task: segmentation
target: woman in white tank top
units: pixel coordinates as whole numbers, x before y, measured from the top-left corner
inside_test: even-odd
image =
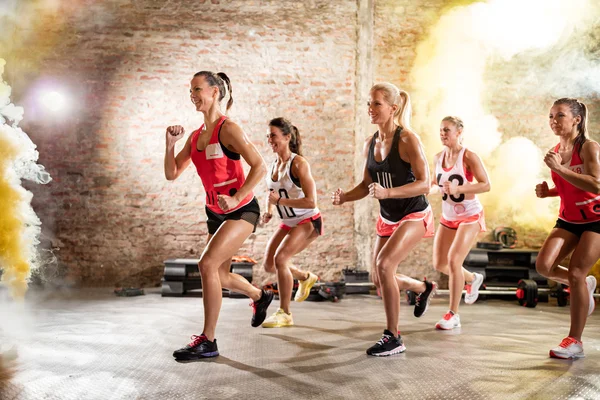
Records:
[[[322,233],[322,219],[317,204],[316,186],[307,160],[301,156],[301,141],[298,129],[285,118],[274,118],[269,124],[268,142],[277,157],[270,166],[266,179],[269,192],[267,199],[267,211],[263,216],[263,222],[267,223],[272,219],[275,209],[280,218],[281,223],[268,243],[263,260],[263,266],[266,272],[277,273],[280,308],[261,325],[266,328],[284,327],[293,325],[293,321],[290,306],[294,278],[299,280],[299,286],[295,296],[295,302],[305,301],[318,278],[315,274],[298,269],[290,265],[291,258],[302,251]]]
[[[483,163],[475,153],[462,146],[462,137],[463,123],[460,118],[448,116],[442,120],[440,128],[440,139],[445,148],[434,157],[434,174],[432,187],[438,188],[442,195],[442,217],[434,239],[433,262],[435,269],[449,276],[450,305],[449,310],[436,325],[437,329],[450,330],[461,326],[458,309],[464,285],[468,281],[465,304],[474,304],[484,277],[480,274],[467,271],[462,265],[478,233],[486,230],[482,206],[475,194],[490,191],[490,182]],[[476,182],[472,182],[474,177]]]

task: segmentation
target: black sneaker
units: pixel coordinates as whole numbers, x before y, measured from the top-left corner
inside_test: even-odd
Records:
[[[414,316],[418,318],[422,316],[427,310],[432,297],[435,295],[437,288],[437,283],[433,281],[431,282],[425,280],[424,282],[426,286],[426,290],[423,292],[417,295],[415,305],[414,312]]]
[[[396,337],[388,330],[384,330],[382,338],[374,345],[366,351],[367,354],[373,356],[388,356],[401,353],[405,351],[406,349],[400,336]]]
[[[267,314],[267,310],[270,304],[273,299],[274,295],[272,291],[268,291],[262,290],[262,294],[260,299],[249,304],[253,307],[253,314],[251,324],[254,327],[258,327],[263,323],[266,318]]]
[[[216,340],[215,338],[212,342],[208,340],[206,336],[203,334],[199,336],[195,335],[191,336],[192,342],[185,347],[175,351],[172,356],[177,360],[195,360],[205,358],[215,357],[219,355]]]

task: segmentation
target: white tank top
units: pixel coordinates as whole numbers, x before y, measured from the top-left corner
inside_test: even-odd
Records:
[[[467,199],[465,194],[451,195],[443,193],[442,198],[442,214],[445,219],[450,221],[455,220],[460,220],[467,217],[475,215],[484,210],[476,195],[473,199]],[[446,149],[445,147],[435,166],[436,180],[439,187],[442,188],[445,182],[449,181],[460,186],[466,184],[468,180],[465,171],[465,167],[463,161],[466,147],[463,147],[458,154],[457,160],[454,166],[448,169],[443,169],[443,163],[446,156]]]
[[[272,164],[266,179],[267,183],[268,189],[276,192],[283,198],[296,199],[300,199],[305,197],[304,193],[301,189],[299,179],[292,179],[291,168],[292,162],[298,154],[293,153],[284,168],[284,172],[278,175],[278,180],[274,182],[272,178],[277,169],[277,158]],[[288,223],[293,224],[315,215],[319,213],[319,209],[315,207],[310,209],[290,207],[279,205],[276,208],[281,219]]]

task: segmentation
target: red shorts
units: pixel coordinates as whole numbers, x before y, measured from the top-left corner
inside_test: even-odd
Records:
[[[427,209],[409,214],[404,217],[399,221],[393,224],[389,224],[383,221],[380,215],[377,220],[376,231],[378,236],[386,238],[391,236],[396,229],[403,223],[409,221],[423,221],[426,230],[423,238],[434,237],[434,219],[431,207],[428,207]]]
[[[300,225],[308,223],[312,223],[313,226],[319,235],[323,235],[324,232],[322,220],[322,217],[320,213],[313,216],[302,220],[293,226],[287,225],[282,222],[279,227],[284,230],[289,231],[294,227]]]
[[[478,223],[480,227],[480,232],[486,232],[487,230],[485,222],[484,213],[482,210],[480,213],[470,216],[460,220],[453,220],[451,221],[444,219],[442,215],[440,219],[440,224],[450,229],[456,230],[461,225],[466,224],[464,225]]]

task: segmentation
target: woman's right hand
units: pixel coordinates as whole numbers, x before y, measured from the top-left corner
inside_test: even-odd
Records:
[[[339,188],[334,192],[333,192],[331,197],[333,206],[334,205],[341,205],[345,202],[344,197],[344,191],[340,188]]]
[[[543,181],[541,184],[537,184],[536,187],[536,196],[539,198],[543,198],[548,197],[549,193],[549,187],[546,181]]]
[[[173,125],[175,126],[171,126],[167,127],[166,132],[166,140],[167,146],[172,146],[179,140],[183,137],[185,132],[184,128],[180,125]]]
[[[272,214],[270,213],[264,213],[262,216],[262,220],[263,224],[267,224],[272,218]]]

